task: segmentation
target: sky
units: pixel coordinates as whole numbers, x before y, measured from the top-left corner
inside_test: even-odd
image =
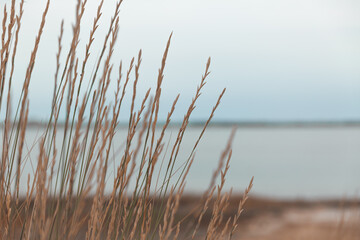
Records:
[[[138,93],[141,97],[149,87],[155,88],[157,73],[168,37],[173,32],[164,78],[160,116],[164,119],[176,95],[180,92],[180,99],[173,120],[181,120],[195,92],[205,68],[207,58],[211,57],[211,73],[193,115],[193,120],[206,120],[223,87],[228,89],[213,119],[217,121],[329,121],[360,120],[360,2],[355,0],[271,0],[190,0],[124,0],[120,14],[120,31],[113,59],[116,67],[122,59],[124,66],[128,66],[131,59],[142,48],[143,54]],[[48,117],[53,89],[57,43],[61,19],[65,20],[64,51],[68,49],[71,38],[71,25],[74,19],[75,0],[52,0],[30,86],[30,106],[29,119],[42,121]],[[19,96],[20,90],[46,0],[26,0],[24,8],[24,13],[15,72],[14,96]],[[113,0],[105,0],[102,16],[90,58],[96,59],[115,4]],[[95,0],[88,0],[83,22],[79,46],[80,57],[83,51],[99,1]],[[128,119],[125,109],[121,118]],[[90,60],[90,72],[94,61]]]

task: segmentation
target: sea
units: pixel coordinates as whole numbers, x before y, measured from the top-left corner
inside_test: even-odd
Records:
[[[232,153],[228,171],[225,177],[224,191],[232,190],[233,194],[242,194],[252,177],[254,178],[251,194],[255,196],[283,199],[327,199],[332,198],[341,199],[358,198],[360,194],[360,126],[238,126],[231,145]],[[210,126],[206,130],[194,152],[194,160],[186,179],[185,194],[200,194],[208,188],[214,171],[218,168],[219,160],[228,143],[229,138],[234,127],[228,125],[224,126]],[[39,144],[44,128],[30,127],[27,132],[24,150],[26,160],[22,165],[22,172],[20,191],[26,192],[28,175],[32,176],[36,168],[37,157],[39,153]],[[174,174],[175,178],[191,155],[194,146],[202,131],[202,126],[190,126],[185,133],[179,149],[174,168]],[[114,176],[125,146],[127,127],[121,127],[116,131],[111,152],[105,191],[111,192]],[[160,171],[159,180],[155,177],[153,181],[154,187],[158,187],[164,174],[171,151],[179,130],[179,126],[170,126],[166,132],[162,154],[159,158],[158,167],[155,171]],[[62,132],[63,128],[59,128],[56,144],[61,144]],[[130,190],[135,186],[136,181],[132,180]],[[216,178],[216,184],[220,184],[220,178]],[[135,134],[134,146],[138,140]],[[157,137],[161,129],[157,127]],[[139,164],[137,162],[136,173]]]

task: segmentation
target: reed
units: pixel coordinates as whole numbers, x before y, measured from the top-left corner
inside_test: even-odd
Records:
[[[122,62],[115,66],[112,57],[119,30],[119,16],[122,0],[116,2],[100,54],[96,57],[92,55],[93,44],[102,14],[103,0],[99,2],[83,57],[78,55],[79,37],[87,0],[78,0],[75,11],[76,15],[72,38],[68,52],[64,53],[63,36],[66,26],[62,21],[58,41],[58,50],[54,60],[56,65],[52,103],[48,119],[38,142],[31,143],[39,152],[33,174],[28,176],[26,193],[20,193],[22,170],[29,160],[29,150],[24,148],[25,137],[28,130],[29,101],[29,87],[37,60],[37,53],[41,45],[44,28],[51,3],[47,0],[25,74],[20,96],[12,108],[12,81],[16,65],[16,58],[25,0],[18,2],[12,0],[10,6],[4,5],[1,31],[0,72],[0,111],[4,111],[5,118],[1,127],[2,147],[0,174],[0,239],[175,239],[180,238],[231,239],[252,185],[251,181],[233,216],[224,219],[224,212],[229,203],[230,192],[223,192],[226,175],[230,165],[233,131],[209,185],[195,208],[181,217],[178,212],[185,187],[187,175],[195,158],[197,147],[224,95],[225,89],[220,94],[188,158],[179,164],[178,154],[193,111],[206,83],[209,74],[211,59],[207,61],[204,72],[191,103],[177,132],[176,141],[172,144],[170,156],[165,157],[166,141],[164,137],[180,95],[175,96],[164,125],[160,127],[158,121],[164,71],[172,36],[168,39],[159,68],[155,90],[148,89],[144,96],[138,96],[137,88],[140,78],[140,68],[142,61],[142,50],[132,60],[125,73]],[[112,156],[115,134],[118,128],[120,111],[125,100],[131,104],[124,150]],[[111,162],[116,164],[111,192],[106,192],[105,188]],[[117,68],[116,87],[112,102],[108,100],[110,82],[115,80],[112,71]],[[199,231],[205,213],[212,215],[203,231]],[[124,97],[132,82],[132,90],[128,100]],[[95,59],[95,66],[89,66],[89,58]],[[63,113],[65,118],[62,126],[58,125]],[[134,103],[140,99],[141,105],[137,110]],[[60,133],[62,141],[56,143],[56,138]],[[129,187],[130,180],[136,183],[134,188]],[[215,183],[220,175],[220,184]]]

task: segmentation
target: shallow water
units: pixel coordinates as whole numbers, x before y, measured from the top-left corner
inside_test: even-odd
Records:
[[[249,182],[251,175],[255,177],[252,194],[281,198],[305,198],[354,197],[360,191],[360,127],[262,127],[244,128],[240,127],[237,131],[233,143],[233,151],[228,174],[226,178],[226,189],[232,187],[234,192],[242,192]],[[187,178],[185,192],[190,193],[200,193],[208,187],[213,170],[217,167],[219,157],[226,144],[231,131],[231,127],[209,127],[197,149],[195,160]],[[198,127],[190,127],[185,134],[178,158],[179,167],[188,157],[192,148],[202,129]],[[34,146],[30,153],[31,159],[24,166],[21,182],[21,191],[26,192],[26,183],[27,175],[33,173],[38,153],[38,147]],[[112,152],[112,160],[120,152],[124,152],[123,145],[127,129],[119,129],[114,138],[114,148]],[[27,131],[25,151],[31,148],[33,142],[41,137],[41,129],[31,128]],[[111,190],[113,175],[116,163],[111,162],[108,173],[106,189]],[[169,128],[165,139],[171,143],[175,141],[178,128]],[[171,147],[165,151],[165,160],[169,155]],[[57,145],[61,142],[61,134],[58,134]]]

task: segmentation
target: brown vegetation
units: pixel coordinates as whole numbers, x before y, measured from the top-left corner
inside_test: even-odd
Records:
[[[210,186],[192,208],[184,214],[180,214],[179,207],[185,187],[185,180],[195,156],[197,146],[214,114],[225,91],[222,91],[187,160],[181,164],[181,169],[175,169],[175,164],[184,134],[188,126],[190,117],[200,96],[209,74],[210,57],[206,65],[205,71],[191,103],[178,131],[176,141],[170,149],[171,154],[161,164],[164,168],[157,169],[165,146],[164,136],[180,95],[176,96],[159,135],[156,134],[160,101],[166,61],[170,45],[171,34],[167,43],[158,73],[157,83],[154,93],[150,88],[142,98],[140,108],[135,110],[135,100],[139,98],[137,91],[142,54],[140,49],[137,58],[133,58],[126,72],[121,62],[117,66],[112,63],[112,56],[119,29],[119,13],[122,0],[117,2],[106,34],[101,52],[97,59],[91,76],[88,64],[95,35],[102,12],[103,1],[99,2],[98,8],[83,57],[77,55],[81,24],[88,0],[78,0],[76,8],[76,18],[73,28],[73,35],[69,50],[63,59],[62,39],[65,27],[63,22],[60,28],[52,104],[48,120],[40,141],[36,146],[39,150],[34,174],[28,177],[26,195],[22,198],[19,190],[21,170],[28,159],[24,146],[24,141],[27,130],[29,110],[29,87],[43,33],[50,4],[50,0],[46,4],[24,79],[21,94],[13,110],[11,104],[12,90],[12,78],[16,64],[15,59],[23,12],[24,0],[19,5],[13,0],[10,7],[5,6],[3,10],[0,76],[0,108],[5,100],[5,118],[2,130],[2,148],[0,174],[0,239],[170,239],[182,238],[229,239],[233,236],[240,216],[252,185],[251,181],[242,198],[238,201],[236,209],[232,214],[225,214],[229,201],[231,192],[222,192],[231,156],[231,138],[220,160],[218,169],[214,172]],[[112,191],[109,195],[105,193],[105,183],[108,172],[110,155],[118,122],[121,107],[132,81],[131,106],[128,123],[128,132],[124,151],[116,156],[116,168]],[[118,71],[114,98],[111,104],[107,99],[110,81],[114,81],[112,72],[116,67]],[[58,126],[62,111],[66,112],[63,127]],[[60,133],[63,139],[59,149],[54,141]],[[129,189],[129,183],[132,178],[136,183],[135,189]],[[138,142],[134,140],[135,133],[139,135]],[[216,186],[218,174],[221,182]]]

